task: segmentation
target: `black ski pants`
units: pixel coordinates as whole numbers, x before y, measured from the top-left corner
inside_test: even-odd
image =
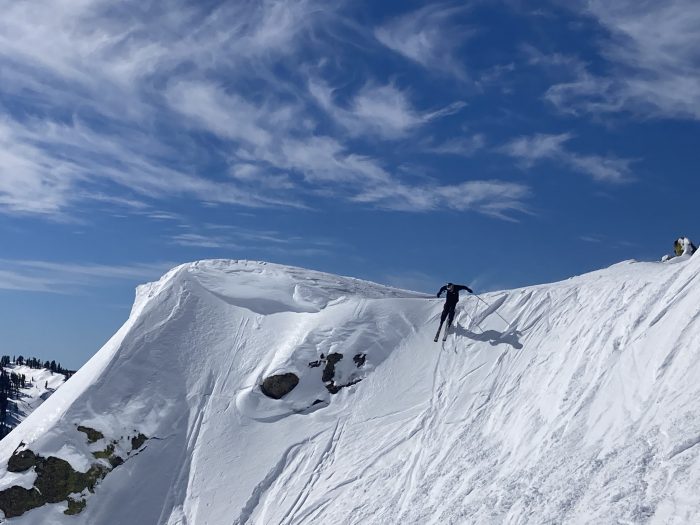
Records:
[[[441,315],[440,326],[442,326],[446,318],[448,319],[448,326],[452,325],[455,314],[456,303],[451,304],[446,302]]]

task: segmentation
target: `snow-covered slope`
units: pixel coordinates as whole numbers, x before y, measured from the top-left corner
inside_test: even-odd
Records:
[[[65,375],[51,372],[51,370],[44,368],[33,368],[23,365],[12,364],[4,367],[5,371],[9,374],[13,373],[25,376],[27,383],[26,388],[20,388],[20,395],[18,399],[11,399],[6,423],[10,427],[15,427],[52,395],[65,381]]]
[[[175,268],[158,282],[140,288],[129,320],[95,357],[0,444],[0,490],[40,484],[50,456],[65,459],[77,473],[101,473],[93,494],[83,490],[86,506],[78,515],[63,515],[67,503],[48,504],[11,519],[7,523],[138,524],[465,523],[700,523],[700,414],[696,408],[700,385],[700,257],[683,257],[666,264],[628,262],[559,283],[484,295],[491,308],[469,295],[459,303],[456,329],[444,344],[432,342],[443,301],[361,281],[277,265],[240,261],[204,261]],[[294,373],[299,385],[280,400],[265,397],[259,387],[267,377]],[[328,362],[336,364],[331,378]]]

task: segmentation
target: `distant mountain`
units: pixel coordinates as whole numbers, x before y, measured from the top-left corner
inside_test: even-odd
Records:
[[[4,364],[0,368],[0,439],[4,437],[53,394],[66,380],[72,373],[68,371],[58,372],[49,368],[39,367],[37,368],[11,361],[6,355],[0,362]]]
[[[204,261],[177,267],[157,282],[140,287],[129,320],[92,359],[0,443],[0,503],[9,524],[150,525],[469,523],[700,523],[700,413],[697,409],[700,383],[700,257],[685,257],[662,263],[626,262],[563,282],[473,296],[464,293],[446,343],[432,342],[444,300],[349,278],[283,266],[245,261]]]

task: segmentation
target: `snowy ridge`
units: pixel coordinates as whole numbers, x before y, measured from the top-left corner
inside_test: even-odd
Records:
[[[472,296],[461,299],[455,327],[445,344],[432,343],[443,301],[354,279],[270,264],[244,261],[203,261],[177,267],[157,282],[139,288],[130,319],[85,367],[0,443],[1,486],[31,486],[37,474],[6,472],[7,461],[17,448],[64,459],[77,471],[86,473],[96,460],[94,454],[112,440],[124,462],[109,472],[86,499],[86,508],[76,516],[63,515],[66,503],[48,504],[11,519],[7,523],[143,524],[320,523],[687,523],[700,521],[700,464],[700,418],[695,407],[699,392],[700,257],[683,257],[666,264],[628,262],[558,283],[484,295],[489,308]],[[282,373],[295,373],[299,384],[279,401],[264,396],[259,386],[265,378]],[[321,378],[324,366],[309,366],[323,355],[342,354],[333,371],[338,385],[357,383],[331,394]],[[98,430],[105,438],[90,445],[78,425]],[[129,451],[128,437],[140,432],[149,439]],[[352,358],[361,354],[366,358],[361,366]]]
[[[15,427],[52,395],[58,388],[64,384],[66,375],[59,373],[52,373],[51,370],[44,368],[31,368],[25,365],[12,364],[3,368],[8,374],[13,373],[20,375],[24,375],[27,381],[27,388],[20,388],[20,398],[10,400],[11,406],[8,410],[8,418],[7,423],[11,428]]]

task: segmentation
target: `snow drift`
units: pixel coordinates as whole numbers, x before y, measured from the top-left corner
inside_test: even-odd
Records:
[[[695,406],[700,388],[700,291],[700,257],[685,256],[666,264],[629,262],[559,283],[483,295],[490,308],[468,295],[459,303],[455,329],[444,344],[432,343],[443,301],[362,281],[278,265],[243,261],[204,261],[177,267],[157,282],[139,288],[130,319],[93,358],[0,444],[0,492],[34,498],[55,470],[69,472],[72,482],[58,495],[41,494],[50,502],[6,520],[10,523],[200,525],[330,523],[700,523],[700,416]],[[261,385],[272,376],[296,377],[292,390],[278,400],[264,395]]]

